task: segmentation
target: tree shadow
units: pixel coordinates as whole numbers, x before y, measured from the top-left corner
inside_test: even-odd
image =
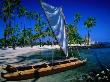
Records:
[[[35,78],[35,79],[30,82],[35,82],[40,78]]]
[[[40,78],[38,70],[35,70],[34,77],[34,79],[30,82],[35,82],[36,81]]]

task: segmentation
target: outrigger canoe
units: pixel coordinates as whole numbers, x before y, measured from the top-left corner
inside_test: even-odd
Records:
[[[1,77],[7,79],[5,80],[14,81],[25,80],[26,79],[37,78],[53,74],[60,72],[61,72],[74,68],[78,67],[86,63],[86,60],[78,60],[77,58],[75,59],[67,59],[63,61],[59,61],[52,64],[53,63],[50,63],[46,64],[46,63],[39,65],[34,66],[20,67],[16,67],[16,72],[14,68],[9,69],[14,71],[10,73],[9,72],[7,73],[1,73]]]

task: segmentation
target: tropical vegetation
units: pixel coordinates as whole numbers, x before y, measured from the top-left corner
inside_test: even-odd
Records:
[[[86,27],[88,31],[87,38],[87,43],[89,46],[90,42],[90,34],[91,28],[95,26],[96,24],[96,19],[95,18],[90,16],[91,17],[87,17],[89,18],[84,22],[84,26]]]
[[[0,45],[2,48],[11,47],[14,49],[18,46],[21,47],[29,46],[33,47],[35,45],[40,45],[40,47],[44,45],[49,45],[58,44],[58,43],[55,36],[50,28],[48,24],[45,20],[44,18],[45,18],[43,14],[33,10],[29,10],[24,6],[20,3],[22,3],[22,0],[4,0],[0,1],[0,20],[4,21],[3,22],[3,27],[0,27],[4,29],[3,34],[3,38],[0,39]],[[74,16],[73,21],[73,23],[69,24],[66,25],[68,38],[68,43],[71,44],[81,44],[83,40],[83,39],[78,32],[78,24],[80,21],[81,17],[80,13],[76,13]],[[86,20],[84,24],[88,29],[88,38],[90,34],[90,28],[94,26],[95,26],[95,18],[89,17],[87,21]],[[28,24],[28,25],[26,24],[27,22]],[[33,24],[35,25],[32,25]]]

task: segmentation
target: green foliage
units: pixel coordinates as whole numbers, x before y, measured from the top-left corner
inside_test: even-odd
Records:
[[[93,17],[88,17],[88,19],[84,22],[84,26],[88,29],[89,29],[96,25],[96,19]]]
[[[11,25],[12,25],[12,18],[14,18],[13,15],[14,17],[19,8],[21,4],[21,0],[4,0],[2,1],[3,3],[1,5],[1,11],[0,9],[1,14],[0,12],[1,17],[0,15],[1,19],[3,19],[4,23],[5,23],[5,27],[3,28],[5,28],[4,33],[4,43],[5,43],[4,47],[5,47],[10,44],[8,43],[9,41],[9,40],[14,32],[14,31]]]
[[[77,26],[78,28],[78,24],[81,18],[81,17],[80,13],[75,13],[74,17],[73,24],[69,24],[67,27],[68,32],[67,36],[68,34],[68,43],[71,44],[81,44],[82,43],[82,39],[79,34],[78,31]]]
[[[87,43],[89,46],[90,42],[89,39],[90,41],[90,32],[91,28],[95,26],[96,24],[96,19],[95,18],[90,16],[91,17],[87,17],[89,18],[84,22],[84,26],[86,27],[88,31],[87,39]]]
[[[0,44],[1,44],[6,47],[6,45],[11,46],[12,46],[14,49],[15,45],[20,46],[24,46],[31,45],[31,46],[37,42],[37,40],[41,41],[37,43],[38,44],[42,45],[47,44],[52,45],[52,41],[51,38],[55,40],[57,43],[55,36],[52,31],[49,27],[50,26],[46,24],[48,23],[45,23],[43,18],[45,17],[42,17],[43,15],[37,12],[31,10],[29,11],[23,6],[21,4],[21,0],[3,0],[3,4],[1,5],[0,6],[1,7],[0,12],[0,17],[4,22],[5,26],[4,24],[5,31],[4,29],[4,38],[0,40]],[[68,39],[68,43],[71,44],[80,44],[82,43],[82,39],[79,34],[78,31],[78,24],[80,21],[81,17],[80,13],[75,13],[73,22],[72,24],[68,24],[67,26],[68,34],[67,33]],[[95,18],[91,17],[90,16],[84,24],[85,26],[88,30],[92,27],[95,26],[96,22],[95,23]],[[23,22],[18,23],[19,22],[18,20],[16,25],[15,21],[21,18],[25,18],[24,19],[23,21],[25,21],[29,20],[30,22],[30,27],[27,27],[24,22],[22,23]],[[31,20],[34,20],[35,22],[34,30],[33,30],[31,26]],[[42,39],[46,37],[48,37],[48,41],[44,43]],[[33,32],[34,31],[35,31],[35,33]]]
[[[81,44],[82,40],[82,39],[77,31],[77,28],[70,24],[69,23],[67,30],[68,28],[68,42],[69,44],[73,44],[78,43],[76,44]]]
[[[2,12],[1,15],[5,23],[6,22],[10,20],[11,17],[12,19],[12,17],[18,10],[21,4],[21,0],[3,0],[3,3],[1,5],[1,9],[2,7],[1,12]]]
[[[73,24],[76,28],[77,27],[79,20],[80,22],[81,17],[80,13],[75,13],[74,17],[74,21]]]
[[[3,39],[0,39],[0,47],[1,49],[4,45],[5,47],[5,39],[1,38]]]
[[[41,28],[39,24],[36,24],[35,27],[35,31],[38,33],[40,33]]]
[[[19,17],[24,16],[26,15],[27,11],[25,7],[21,7],[18,13],[18,15]]]

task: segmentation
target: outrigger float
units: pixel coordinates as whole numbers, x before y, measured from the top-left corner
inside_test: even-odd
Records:
[[[71,59],[67,59],[63,61],[59,61],[52,64],[53,63],[50,63],[46,64],[46,63],[39,65],[32,66],[22,67],[11,67],[7,69],[7,68],[4,69],[8,72],[6,73],[1,73],[1,77],[9,81],[16,81],[29,79],[33,78],[37,78],[53,74],[61,72],[74,68],[78,67],[86,63],[86,60],[79,60],[76,58],[69,58]]]

